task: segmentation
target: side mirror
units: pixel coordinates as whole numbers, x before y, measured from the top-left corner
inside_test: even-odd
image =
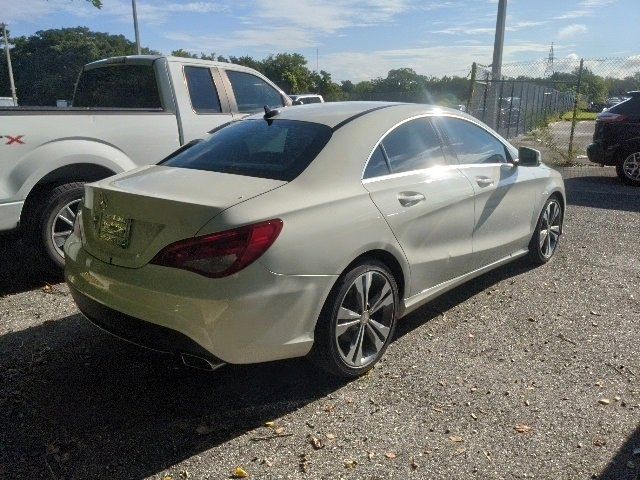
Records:
[[[518,150],[518,159],[517,164],[521,166],[539,166],[541,162],[541,155],[540,151],[527,147],[520,147]]]
[[[294,105],[302,105],[304,104],[302,100],[296,100],[291,103]]]

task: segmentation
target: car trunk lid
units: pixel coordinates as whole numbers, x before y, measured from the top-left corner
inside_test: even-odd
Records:
[[[189,169],[159,166],[153,166],[120,175],[86,187],[84,204],[82,212],[84,248],[92,255],[107,263],[130,268],[139,268],[146,264],[163,248],[170,243],[195,236],[201,227],[225,209],[281,186],[287,182],[260,178]]]

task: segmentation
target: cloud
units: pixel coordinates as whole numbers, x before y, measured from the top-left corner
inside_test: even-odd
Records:
[[[320,60],[321,68],[331,72],[334,80],[346,80],[359,81],[384,76],[392,69],[406,67],[412,68],[419,74],[441,76],[445,74],[463,76],[468,74],[474,61],[487,64],[491,62],[493,48],[491,44],[481,45],[470,43],[465,45],[444,45],[413,48],[379,50],[371,52],[339,52],[321,56]],[[527,53],[539,56],[548,50],[548,45],[528,42],[517,44],[505,45],[504,58],[505,62]]]
[[[131,2],[123,0],[108,0],[103,2],[103,7],[99,10],[82,0],[23,0],[19,1],[10,1],[2,10],[2,14],[8,23],[29,22],[37,22],[55,13],[63,12],[69,15],[81,18],[96,17],[109,17],[118,21],[130,23],[132,19],[132,11]],[[207,1],[182,2],[160,1],[150,1],[146,2],[138,0],[137,5],[138,21],[154,25],[160,25],[168,22],[172,15],[180,13],[208,13],[225,11],[229,8],[219,2]]]
[[[607,6],[613,4],[618,0],[583,0],[578,3],[578,8],[566,12],[553,18],[557,20],[573,19],[596,15],[595,14],[595,10],[599,8]]]
[[[557,35],[558,39],[566,39],[577,35],[586,33],[587,29],[586,25],[582,24],[571,24],[564,27],[559,31]]]

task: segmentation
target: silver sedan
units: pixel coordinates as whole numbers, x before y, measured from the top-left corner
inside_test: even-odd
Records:
[[[81,311],[99,327],[135,343],[178,355],[188,365],[211,369],[227,363],[252,363],[306,355],[331,374],[350,377],[365,373],[380,359],[392,339],[398,319],[444,292],[487,271],[526,255],[538,265],[550,261],[559,243],[565,207],[564,185],[558,173],[541,163],[539,151],[515,147],[480,122],[459,111],[424,105],[363,102],[346,102],[268,110],[220,128],[203,141],[191,143],[163,161],[86,186],[84,203],[66,246],[66,279]]]

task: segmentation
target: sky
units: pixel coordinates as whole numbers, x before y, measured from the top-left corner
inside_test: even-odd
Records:
[[[281,52],[299,52],[307,58],[309,68],[316,70],[316,51],[318,67],[331,73],[333,79],[358,81],[383,76],[392,68],[409,67],[424,75],[467,75],[473,61],[487,65],[491,63],[498,0],[411,1],[407,0],[219,0],[213,1],[137,0],[142,45],[166,53],[180,48],[196,53],[204,52],[227,56],[249,55],[258,58]],[[546,59],[552,41],[557,59],[620,57],[640,54],[640,44],[636,35],[640,19],[640,0],[508,0],[503,63]],[[8,23],[12,35],[29,35],[44,29],[81,26],[134,39],[130,0],[103,0],[103,8],[99,11],[83,0],[0,0],[0,20]]]

